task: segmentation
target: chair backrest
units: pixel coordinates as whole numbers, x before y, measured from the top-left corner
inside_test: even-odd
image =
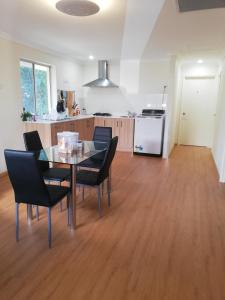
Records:
[[[42,143],[39,135],[38,131],[33,131],[29,132],[23,133],[24,142],[26,150],[29,151],[39,151],[43,149]],[[45,161],[39,161],[38,163],[40,168],[42,172],[47,171],[45,170],[49,169],[49,162]]]
[[[19,203],[24,203],[43,206],[50,206],[50,197],[48,191],[44,182],[43,177],[38,165],[38,161],[36,160],[34,152],[21,151],[11,150],[5,150],[4,153],[9,176],[12,185],[14,190],[15,196],[15,201]]]
[[[112,127],[104,127],[96,126],[94,131],[93,140],[94,141],[110,142],[112,138]]]
[[[106,152],[104,160],[101,168],[99,172],[98,181],[98,183],[100,183],[104,180],[109,176],[109,170],[110,168],[115,155],[118,142],[118,136],[112,138],[109,144],[108,150]]]

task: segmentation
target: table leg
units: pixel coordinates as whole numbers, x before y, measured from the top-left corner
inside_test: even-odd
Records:
[[[31,206],[31,204],[27,204],[27,220],[29,225],[30,225],[33,218],[32,204]]]
[[[71,228],[75,229],[76,227],[76,165],[71,165],[71,193],[70,208],[70,220]]]

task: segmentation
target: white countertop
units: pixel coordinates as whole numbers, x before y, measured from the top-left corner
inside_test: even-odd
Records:
[[[124,115],[124,116],[113,115],[111,116],[93,116],[96,118],[110,118],[119,119],[117,118],[124,119],[136,119],[133,117],[129,117]]]
[[[51,124],[67,122],[78,120],[85,119],[95,118],[94,117],[93,115],[78,115],[80,116],[65,118],[67,119],[55,120],[44,120],[30,121],[26,121],[26,123],[30,123],[43,124]]]
[[[84,115],[79,115],[79,116],[67,118],[68,119],[56,120],[43,120],[31,121],[27,121],[24,123],[28,123],[45,124],[53,124],[67,122],[78,120],[84,119],[88,119],[96,117],[97,118],[119,118],[124,119],[122,118],[129,119],[134,119],[133,117],[123,116],[102,116]]]

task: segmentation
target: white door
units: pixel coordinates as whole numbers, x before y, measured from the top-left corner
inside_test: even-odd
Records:
[[[185,78],[183,82],[181,112],[180,121],[179,140],[179,144],[188,145],[212,147],[214,131],[214,126],[216,110],[217,98],[217,80],[213,77],[211,78]]]

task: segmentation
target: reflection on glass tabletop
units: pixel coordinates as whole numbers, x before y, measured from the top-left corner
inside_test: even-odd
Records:
[[[45,161],[74,165],[78,164],[90,158],[95,156],[97,154],[106,151],[108,146],[108,143],[104,142],[88,141],[82,141],[82,147],[79,147],[78,150],[75,150],[71,153],[64,153],[60,152],[58,145],[43,149],[38,154],[38,160]]]

